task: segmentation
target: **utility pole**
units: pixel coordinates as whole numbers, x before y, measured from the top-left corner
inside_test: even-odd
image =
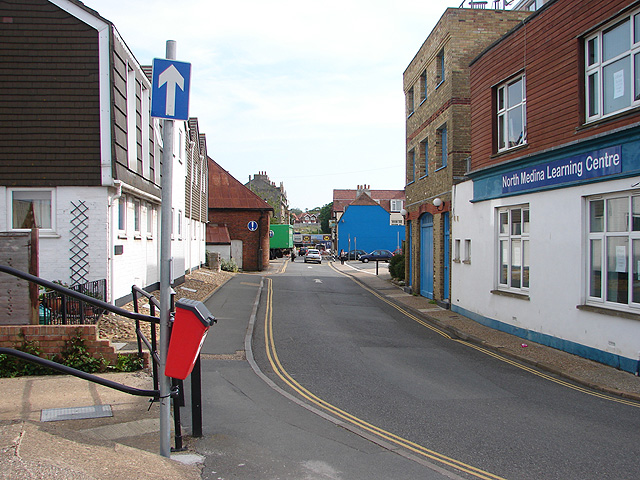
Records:
[[[170,395],[171,389],[170,379],[165,376],[165,369],[169,343],[171,294],[171,264],[172,194],[173,157],[174,137],[173,133],[174,125],[174,120],[165,118],[163,122],[163,158],[161,186],[162,190],[161,225],[160,292],[160,366],[159,370],[160,404],[160,454],[165,457],[170,457],[171,401]],[[176,59],[176,42],[169,39],[166,43],[166,59]]]

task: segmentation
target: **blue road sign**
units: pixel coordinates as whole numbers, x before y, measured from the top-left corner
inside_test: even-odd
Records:
[[[256,231],[258,228],[258,223],[255,221],[250,221],[247,226],[248,230],[254,232],[252,231]]]
[[[152,85],[151,116],[155,117],[179,120],[188,120],[191,64],[174,60],[162,59],[155,58],[153,62]]]

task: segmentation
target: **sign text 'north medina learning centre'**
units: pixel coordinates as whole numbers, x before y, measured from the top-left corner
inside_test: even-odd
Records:
[[[544,186],[577,181],[619,173],[622,171],[621,147],[618,145],[591,152],[519,170],[502,175],[502,193],[509,193],[539,188]]]

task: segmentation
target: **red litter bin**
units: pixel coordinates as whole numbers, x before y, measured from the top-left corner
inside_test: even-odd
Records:
[[[165,376],[183,380],[191,373],[210,327],[216,320],[203,303],[199,301],[182,298],[175,303],[175,314],[165,366]]]

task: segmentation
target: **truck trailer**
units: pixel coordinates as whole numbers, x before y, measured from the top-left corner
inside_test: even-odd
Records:
[[[281,258],[286,254],[289,254],[294,245],[293,240],[293,226],[288,224],[272,224],[270,227],[270,259]]]

